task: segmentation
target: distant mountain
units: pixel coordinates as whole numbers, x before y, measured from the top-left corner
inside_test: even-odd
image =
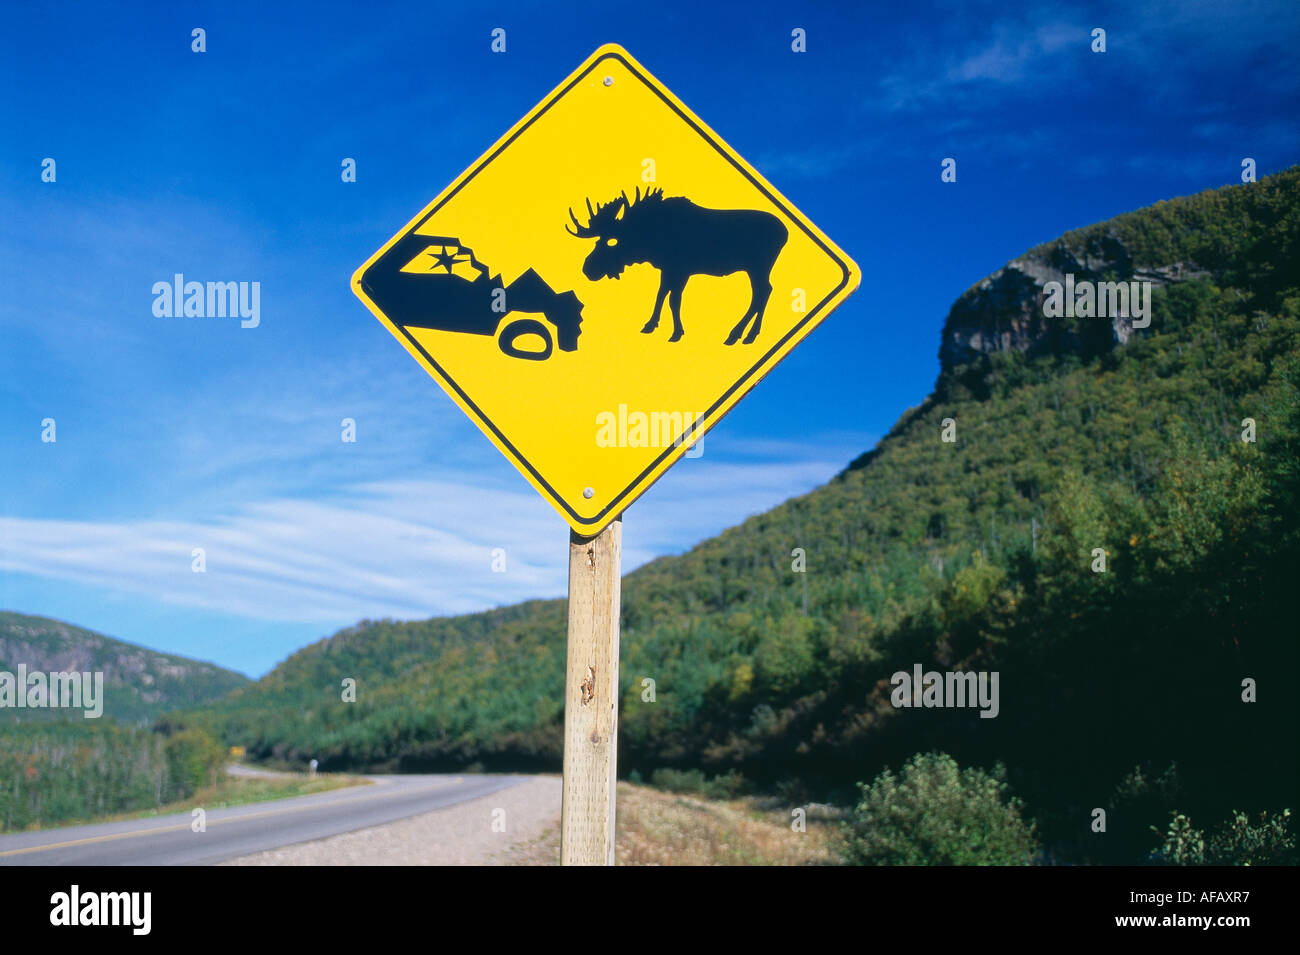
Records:
[[[146,723],[166,711],[181,706],[211,702],[250,682],[247,677],[220,667],[124,642],[55,619],[0,611],[0,671],[15,672],[21,663],[30,672],[102,672],[104,676],[104,716],[122,723]],[[8,723],[70,716],[66,711],[46,709],[7,709],[0,710],[0,721]]]
[[[1060,858],[1137,862],[1174,807],[1204,819],[1289,805],[1296,790],[1296,628],[1293,597],[1300,553],[1300,166],[1260,181],[1163,202],[1065,235],[1020,257],[960,296],[943,328],[936,388],[878,444],[825,486],[745,521],[679,556],[658,559],[628,575],[623,583],[620,770],[697,766],[715,775],[734,770],[792,793],[841,791],[922,750],[944,750],[964,763],[1003,764]],[[320,758],[325,767],[558,767],[562,734],[565,603],[554,600],[423,622],[366,621],[297,652],[260,681],[188,716],[261,757]],[[985,720],[969,709],[900,709],[891,703],[891,674],[915,666],[1000,672],[1000,713]],[[1053,315],[1045,304],[1051,285],[1150,281],[1150,327],[1121,316]],[[1109,840],[1087,839],[1090,810],[1121,805]],[[343,702],[340,685],[356,680],[356,702]],[[1259,681],[1255,703],[1242,699],[1245,680]],[[634,509],[624,533],[637,534]]]

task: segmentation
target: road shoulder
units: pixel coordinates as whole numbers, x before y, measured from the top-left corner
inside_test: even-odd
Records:
[[[506,789],[447,807],[382,825],[226,860],[222,865],[483,865],[504,864],[519,845],[533,843],[559,823],[562,788],[559,776],[538,776]]]

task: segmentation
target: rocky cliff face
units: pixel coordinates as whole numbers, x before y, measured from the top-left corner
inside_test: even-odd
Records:
[[[939,354],[942,372],[947,372],[984,354],[1015,350],[1030,356],[1060,353],[1095,354],[1128,341],[1133,331],[1131,317],[1055,318],[1044,316],[1044,286],[1051,282],[1064,283],[1069,273],[1075,281],[1150,281],[1153,291],[1168,284],[1209,274],[1192,263],[1181,262],[1144,267],[1136,266],[1122,241],[1113,231],[1097,232],[1071,243],[1063,239],[1032,250],[976,284],[957,300],[946,319]]]

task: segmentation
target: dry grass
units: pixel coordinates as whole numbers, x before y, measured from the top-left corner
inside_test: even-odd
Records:
[[[792,830],[790,808],[770,809],[765,801],[749,798],[721,801],[668,793],[629,783],[618,784],[615,857],[618,865],[814,865],[835,863],[829,844],[833,823],[824,813],[809,809],[805,833]],[[514,846],[503,861],[507,864],[558,865],[560,846],[558,827],[552,827],[536,840]]]

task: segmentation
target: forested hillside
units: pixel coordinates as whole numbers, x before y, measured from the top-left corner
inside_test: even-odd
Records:
[[[211,664],[144,648],[53,619],[0,611],[0,672],[17,674],[22,664],[28,673],[103,673],[102,713],[89,719],[77,708],[2,708],[0,717],[0,831],[153,807],[187,796],[213,778],[225,756],[224,748],[204,733],[156,721],[168,709],[213,701],[250,682],[245,676]]]
[[[232,690],[250,683],[248,677],[215,665],[157,651],[115,639],[53,619],[0,611],[0,671],[15,672],[19,664],[24,664],[29,672],[103,672],[104,690],[103,715],[122,723],[146,724],[167,710],[184,705],[202,704],[223,697]],[[64,719],[70,714],[50,709],[14,709],[0,712],[0,722],[9,723],[46,719]]]
[[[1200,825],[1294,804],[1297,628],[1293,592],[1300,567],[1300,168],[1258,182],[1175,199],[1071,233],[1031,251],[967,292],[953,307],[940,344],[941,372],[932,395],[903,414],[888,436],[826,485],[671,558],[656,560],[624,579],[620,769],[701,768],[800,796],[838,794],[921,751],[944,750],[964,766],[1002,764],[1055,858],[1134,862],[1179,808]],[[326,768],[559,767],[565,606],[556,599],[467,616],[408,623],[366,621],[297,653],[257,683],[187,718],[262,757],[319,758]],[[1043,319],[1042,284],[1066,272],[1079,278],[1152,281],[1154,301],[1149,329],[1103,318]],[[989,720],[968,709],[895,709],[889,701],[889,675],[917,665],[1000,672],[1000,714]],[[1088,841],[1092,808],[1109,808],[1114,839]],[[342,702],[340,686],[356,679],[356,703]],[[1242,702],[1246,679],[1256,680],[1257,702]]]

